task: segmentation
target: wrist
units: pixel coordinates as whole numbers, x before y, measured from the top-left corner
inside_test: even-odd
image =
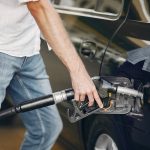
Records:
[[[69,70],[70,75],[76,75],[82,73],[80,72],[85,72],[86,70],[84,64],[80,61],[77,62],[79,63],[73,64],[73,65]]]

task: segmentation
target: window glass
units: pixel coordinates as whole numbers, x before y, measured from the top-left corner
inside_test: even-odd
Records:
[[[122,0],[51,0],[53,4],[58,5],[64,7],[82,8],[85,9],[94,10],[98,12],[103,12],[108,13],[119,14],[121,9],[122,4]]]

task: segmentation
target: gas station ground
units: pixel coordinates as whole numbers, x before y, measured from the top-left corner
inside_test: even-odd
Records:
[[[25,130],[23,127],[17,127],[19,128],[13,127],[0,127],[0,150],[19,150],[19,145],[20,147],[21,142],[23,139],[24,134]],[[62,143],[58,140],[54,146],[52,150],[67,150]]]

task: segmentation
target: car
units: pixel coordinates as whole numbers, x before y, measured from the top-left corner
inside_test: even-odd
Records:
[[[103,63],[101,75],[106,76],[114,76],[117,68],[127,59],[127,52],[137,48],[149,45],[150,35],[150,13],[149,9],[150,3],[148,0],[139,1],[141,0],[114,0],[110,1],[106,0],[96,0],[92,1],[88,0],[73,0],[68,3],[67,0],[54,1],[53,2],[61,17],[72,41],[73,42],[91,77],[95,76],[99,76],[99,70],[102,57],[105,49],[114,32],[119,28],[120,24],[124,21],[127,14],[128,13],[126,21],[117,34],[115,35],[110,43]],[[149,118],[150,108],[149,104],[144,104],[143,107],[144,115],[138,114],[115,115],[95,114],[87,117],[73,124],[68,121],[66,110],[71,107],[71,104],[64,102],[58,105],[58,107],[64,123],[64,128],[60,138],[61,141],[66,144],[69,150],[150,150],[150,120]],[[53,52],[47,52],[46,42],[42,42],[42,52],[51,82],[54,92],[71,87],[71,84],[69,75],[65,68],[57,58]]]
[[[137,48],[149,45],[150,35],[150,0],[93,0],[52,0],[52,2],[57,10],[58,10],[70,37],[77,51],[84,63],[91,77],[96,76],[115,76],[117,68],[123,63],[124,63],[127,57],[127,52]],[[143,110],[143,114],[135,113],[136,114],[130,113],[123,115],[109,114],[93,114],[75,123],[70,123],[68,119],[67,112],[68,108],[72,109],[71,103],[65,102],[58,104],[59,111],[63,121],[64,127],[59,139],[59,142],[63,143],[67,150],[150,150],[150,118],[149,120],[150,107],[148,103],[144,103],[141,109]],[[49,74],[53,92],[62,90],[71,87],[71,83],[69,75],[66,69],[60,61],[55,55],[53,51],[49,51],[46,42],[42,40],[42,48],[41,52],[45,62],[48,74]],[[100,71],[100,66],[104,52],[107,46],[108,45],[107,51],[102,66],[102,71]]]

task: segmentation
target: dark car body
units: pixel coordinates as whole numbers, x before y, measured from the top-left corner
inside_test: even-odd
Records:
[[[114,140],[119,150],[146,150],[150,149],[150,107],[148,104],[144,104],[144,116],[142,117],[129,115],[93,115],[86,118],[76,123],[72,124],[69,122],[66,113],[67,108],[71,105],[67,103],[63,103],[58,105],[64,124],[64,128],[61,137],[64,143],[67,143],[68,149],[83,150],[90,150],[94,149],[96,141],[100,134],[105,133],[109,134]],[[120,18],[114,21],[107,20],[103,19],[98,19],[90,17],[79,16],[70,14],[61,14],[65,26],[72,40],[84,63],[88,71],[91,76],[95,76],[99,75],[99,68],[103,51],[106,46],[108,41],[114,32],[124,19],[127,12],[127,8],[130,1],[125,0],[124,4],[124,8],[122,14]],[[131,3],[129,14],[126,22],[120,30],[118,34],[114,37],[108,49],[106,56],[104,60],[102,71],[102,75],[113,75],[116,73],[116,69],[126,60],[128,51],[141,47],[144,47],[149,44],[150,36],[150,2],[145,0],[143,1],[137,0],[133,0]],[[51,83],[54,91],[56,91],[71,87],[71,84],[68,72],[55,56],[52,52],[48,52],[43,50],[43,54],[49,75],[50,75]],[[84,41],[88,41],[93,42],[97,44],[97,55],[90,57],[90,54],[83,53],[79,50],[81,50],[81,46]],[[43,47],[46,46],[43,42]]]

